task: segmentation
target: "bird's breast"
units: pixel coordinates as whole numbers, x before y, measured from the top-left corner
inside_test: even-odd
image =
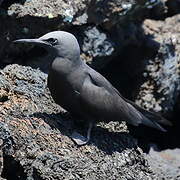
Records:
[[[48,86],[52,96],[55,102],[61,106],[65,109],[71,112],[73,111],[77,111],[77,109],[79,106],[78,97],[78,93],[80,90],[81,86],[77,81],[76,77],[76,73],[72,74],[73,73],[65,74],[60,73],[51,70],[49,73],[48,78]]]

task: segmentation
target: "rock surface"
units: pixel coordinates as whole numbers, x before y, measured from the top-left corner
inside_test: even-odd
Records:
[[[159,152],[151,148],[150,153],[149,151],[148,159],[150,164],[153,169],[153,171],[157,173],[160,180],[161,179],[168,179],[179,180],[180,178],[180,158],[179,153],[180,155],[180,149],[172,149],[174,150],[169,149]],[[168,172],[170,173],[167,173]]]
[[[57,29],[66,30],[75,33],[79,30],[76,29],[81,25],[81,32],[84,34],[81,46],[84,48],[87,46],[87,35],[89,42],[91,38],[87,34],[87,29],[93,31],[95,27],[91,28],[98,25],[100,29],[100,38],[102,42],[102,34],[103,34],[105,42],[111,42],[108,40],[112,40],[115,42],[113,46],[106,43],[108,47],[108,53],[103,53],[99,50],[97,56],[87,55],[89,57],[83,56],[85,60],[98,61],[100,55],[102,62],[97,64],[104,64],[103,58],[107,59],[111,55],[115,56],[113,49],[118,50],[131,42],[138,41],[138,37],[136,37],[137,31],[133,22],[139,19],[143,19],[143,16],[149,8],[155,6],[158,2],[158,0],[153,1],[145,0],[136,1],[136,0],[127,1],[123,0],[113,1],[115,0],[107,1],[81,0],[72,1],[58,0],[53,1],[35,0],[28,1],[21,1],[18,3],[7,2],[7,4],[3,3],[4,5],[0,12],[0,21],[4,25],[0,27],[1,34],[0,35],[0,43],[4,45],[0,47],[0,61],[6,64],[16,62],[12,57],[17,53],[17,48],[13,47],[10,54],[10,48],[7,52],[7,50],[12,40],[19,38],[27,38],[40,36],[50,31],[57,30]],[[122,28],[120,24],[124,25]],[[87,51],[89,51],[88,47]]]
[[[164,21],[145,20],[143,27],[147,36],[153,36],[154,38],[153,40],[158,44],[159,48],[157,54],[153,58],[148,60],[145,71],[146,71],[144,75],[147,77],[148,75],[147,81],[142,84],[139,94],[140,100],[137,100],[136,102],[147,109],[152,109],[156,111],[172,112],[178,96],[180,92],[180,58],[180,25],[179,21],[180,19],[180,15],[173,16],[175,17],[168,18]]]
[[[130,136],[124,123],[120,124],[111,122],[107,124],[100,123],[93,131],[92,139],[90,144],[82,147],[77,147],[68,136],[69,136],[75,127],[71,118],[64,114],[64,110],[56,105],[52,100],[46,85],[46,81],[47,75],[37,70],[28,67],[16,65],[10,65],[0,72],[0,87],[1,101],[0,120],[1,158],[1,177],[8,179],[95,179],[155,179],[155,175],[151,170],[142,152],[137,146],[136,141]]]

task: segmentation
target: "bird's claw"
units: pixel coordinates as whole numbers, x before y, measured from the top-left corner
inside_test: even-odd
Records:
[[[88,140],[90,139],[86,138],[80,134],[76,132],[73,132],[71,136],[72,140],[78,145],[84,145],[88,143],[90,141]]]

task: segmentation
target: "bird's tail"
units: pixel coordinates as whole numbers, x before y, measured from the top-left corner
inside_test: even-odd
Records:
[[[132,106],[134,108],[140,112],[142,116],[142,121],[141,123],[147,126],[160,130],[164,132],[166,132],[166,130],[160,125],[171,126],[172,126],[172,123],[167,120],[158,114],[156,113],[150,112],[140,107],[133,102],[126,99],[126,102]]]

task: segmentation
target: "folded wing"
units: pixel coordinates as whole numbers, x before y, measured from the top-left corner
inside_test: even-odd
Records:
[[[159,125],[159,123],[161,124],[170,125],[170,122],[160,116],[145,110],[134,103],[126,99],[112,86],[110,82],[101,75],[95,71],[91,69],[90,69],[84,82],[83,85],[82,89],[80,93],[80,100],[84,109],[90,113],[94,118],[101,118],[101,117],[113,120],[124,120],[131,124],[136,126],[142,123],[143,124],[157,129],[163,131],[167,131]]]

